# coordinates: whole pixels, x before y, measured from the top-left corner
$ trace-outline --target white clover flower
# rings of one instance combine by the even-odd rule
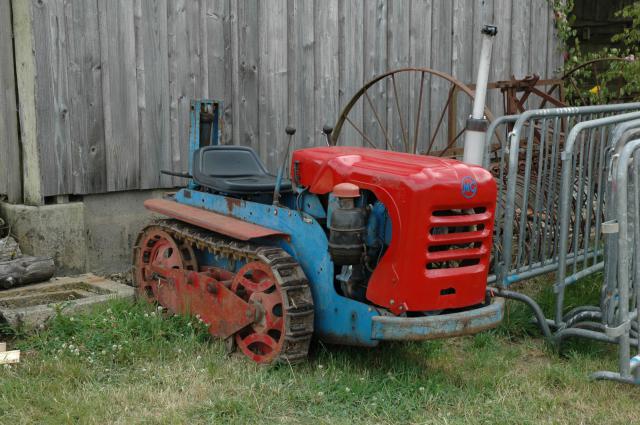
[[[71,318],[70,316],[70,321],[74,322],[73,321],[75,320],[73,316]]]
[[[112,311],[109,307],[109,309],[107,309],[107,313],[110,314],[112,313]]]
[[[345,387],[345,391],[348,392],[352,391],[351,390],[349,387]]]
[[[149,317],[148,313],[145,313],[144,316],[145,318]]]
[[[157,311],[161,312],[163,311],[163,307],[162,306],[158,306],[157,309]]]
[[[101,353],[102,355],[106,355],[107,354],[106,350],[102,350]]]
[[[73,344],[71,344],[68,346],[69,350],[73,351],[75,347]]]
[[[201,360],[201,356],[199,354],[196,358],[196,360]]]
[[[324,392],[322,391],[320,391],[316,394],[321,397],[324,396]]]
[[[108,319],[104,318],[102,319],[103,323],[106,323],[108,321],[106,320]]]
[[[319,365],[317,366],[319,369],[323,369],[325,367],[321,364],[317,364]]]

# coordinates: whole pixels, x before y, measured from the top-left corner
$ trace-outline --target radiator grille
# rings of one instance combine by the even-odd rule
[[[446,209],[433,211],[429,219],[429,226],[428,245],[426,249],[426,266],[428,270],[460,268],[472,266],[479,264],[482,258],[489,253],[487,240],[490,235],[487,226],[491,216],[486,207],[479,206],[471,209]]]

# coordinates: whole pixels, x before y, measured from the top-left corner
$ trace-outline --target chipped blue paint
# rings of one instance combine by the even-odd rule
[[[283,238],[277,238],[261,241],[280,246],[296,259],[309,279],[315,306],[315,332],[324,341],[352,345],[376,346],[379,342],[371,338],[372,318],[380,313],[367,304],[338,295],[334,287],[334,273],[333,264],[329,256],[327,236],[318,222],[308,214],[285,208],[236,199],[227,198],[219,195],[190,190],[189,195],[185,197],[186,190],[182,189],[175,196],[175,200],[183,204],[199,207],[283,232],[290,235],[289,241]]]

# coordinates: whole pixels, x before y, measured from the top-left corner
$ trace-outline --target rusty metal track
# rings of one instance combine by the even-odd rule
[[[283,313],[285,330],[282,348],[274,363],[294,363],[306,359],[313,331],[314,315],[313,301],[308,281],[302,269],[290,255],[280,248],[269,246],[262,246],[232,239],[174,220],[159,220],[151,225],[161,228],[177,240],[217,256],[226,258],[232,264],[236,261],[262,261],[270,267],[280,286],[283,302]],[[139,249],[137,245],[134,252],[134,260]]]

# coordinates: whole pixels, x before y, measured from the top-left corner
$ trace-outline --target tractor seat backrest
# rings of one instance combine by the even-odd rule
[[[243,176],[267,174],[266,170],[254,151],[251,148],[238,146],[208,146],[199,149],[196,153],[197,160],[193,163],[200,166],[200,171],[205,174],[210,176],[229,177],[238,177]]]
[[[223,145],[225,146],[206,146],[195,151],[193,159],[193,177],[196,183],[202,186],[207,187],[215,191],[231,194],[267,193],[275,190],[275,176],[269,174],[257,155],[251,148],[247,147]],[[281,185],[281,192],[292,190],[290,180],[283,179]]]

